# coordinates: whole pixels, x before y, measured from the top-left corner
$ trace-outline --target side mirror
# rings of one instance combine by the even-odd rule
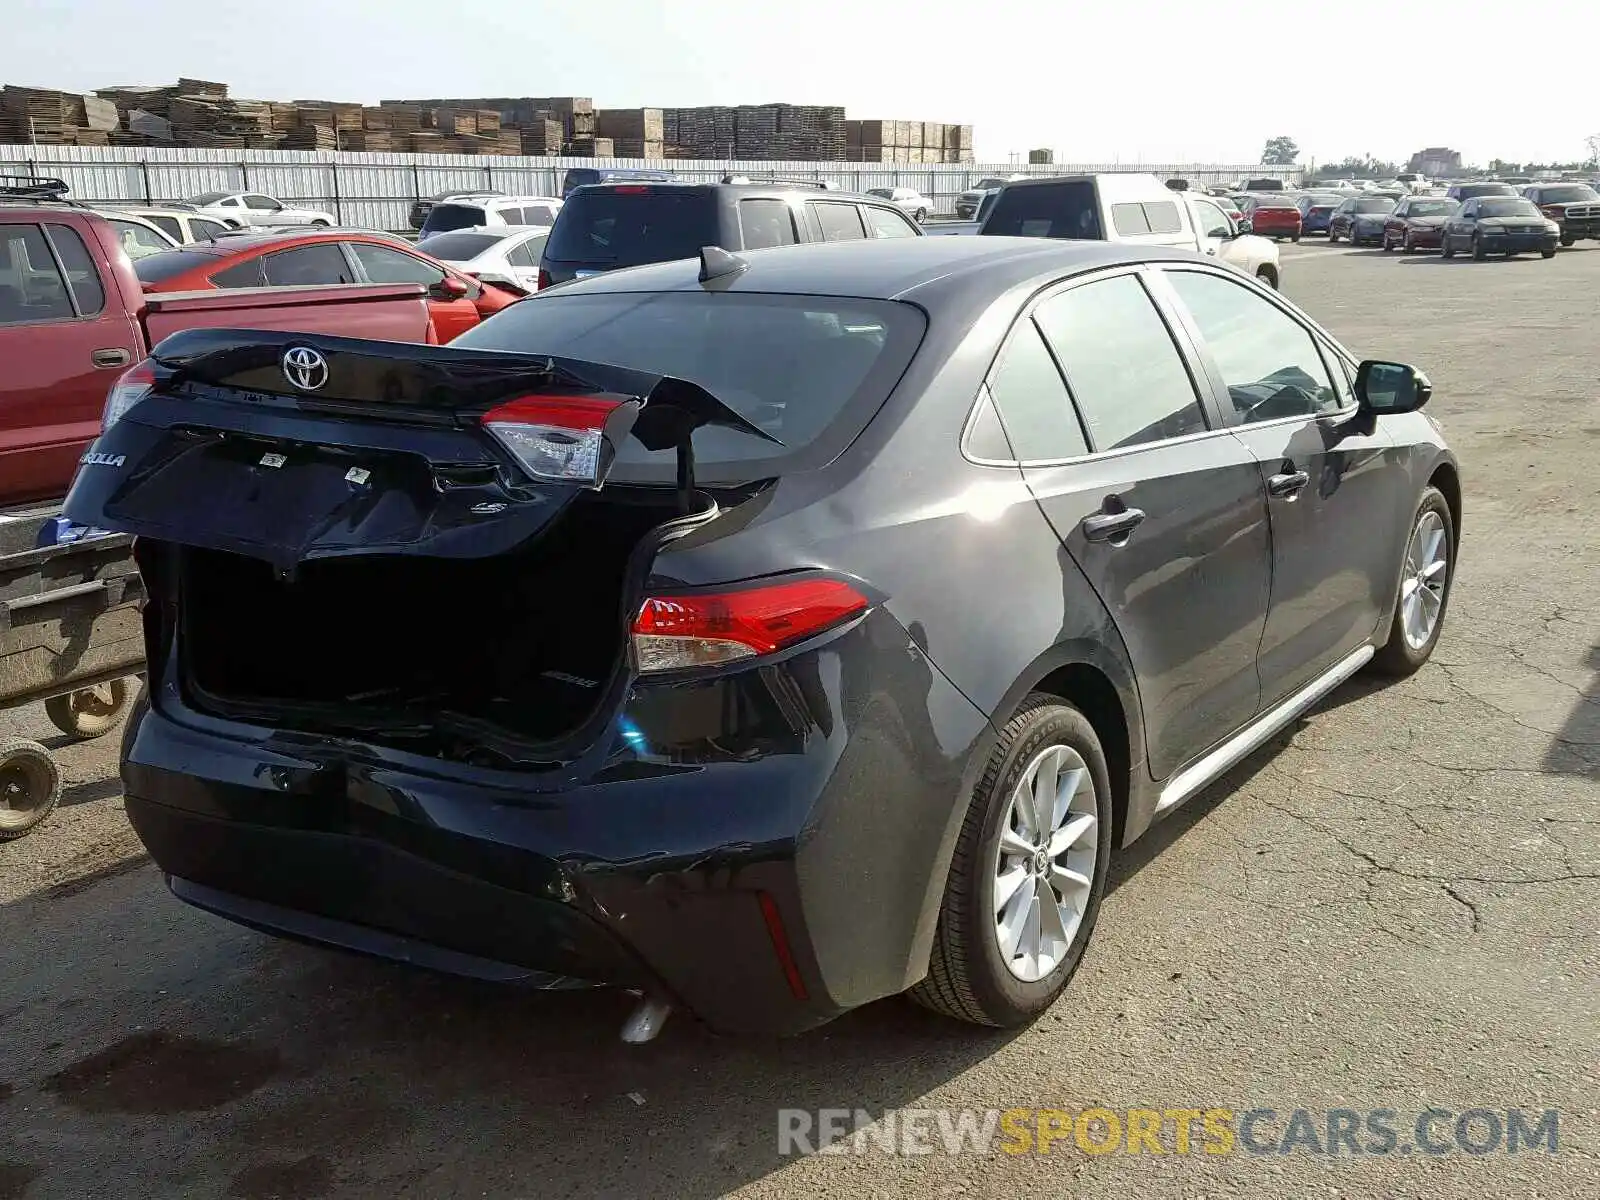
[[[469,293],[468,287],[460,280],[450,275],[445,275],[433,289],[441,296],[452,299],[458,299],[466,297]]]
[[[1365,360],[1359,365],[1355,383],[1356,396],[1362,409],[1380,415],[1402,414],[1419,410],[1431,396],[1431,382],[1419,371],[1410,365],[1376,360]]]

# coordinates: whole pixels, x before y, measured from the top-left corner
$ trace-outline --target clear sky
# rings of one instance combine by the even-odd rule
[[[1600,133],[1596,46],[1600,14],[1590,3],[1496,7],[1457,0],[1223,0],[1213,3],[1137,0],[1084,4],[1056,0],[904,1],[604,0],[367,0],[6,0],[0,82],[83,90],[120,83],[167,83],[182,75],[224,82],[244,98],[360,100],[437,96],[587,95],[601,107],[789,102],[843,104],[852,118],[917,119],[974,125],[979,161],[1004,162],[1010,153],[1048,145],[1061,161],[1255,161],[1267,136],[1286,134],[1319,163],[1361,153],[1401,161],[1421,146],[1450,145],[1472,163],[1586,158],[1585,137]]]

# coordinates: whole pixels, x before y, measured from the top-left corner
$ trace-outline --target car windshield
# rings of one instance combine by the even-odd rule
[[[455,339],[456,347],[567,356],[687,379],[699,384],[783,445],[715,425],[701,428],[693,435],[697,477],[710,482],[747,480],[776,473],[815,442],[841,449],[858,435],[904,371],[922,338],[926,321],[913,306],[883,300],[748,293],[666,292],[564,294],[559,289],[511,306]],[[619,449],[617,478],[668,483],[674,476],[674,451],[649,451],[632,438]]]
[[[1531,202],[1525,199],[1495,198],[1482,202],[1479,209],[1480,215],[1490,217],[1505,217],[1516,216],[1537,217],[1541,215]]]
[[[1539,194],[1541,203],[1568,203],[1600,200],[1600,194],[1592,187],[1582,184],[1565,186],[1543,188]]]
[[[232,193],[212,192],[207,192],[195,196],[189,199],[188,203],[201,206],[213,204],[229,197]]]
[[[1342,198],[1336,195],[1322,193],[1310,195],[1303,198],[1302,202],[1310,206],[1335,206],[1342,202]]]
[[[576,192],[563,206],[546,245],[545,256],[554,261],[614,266],[628,266],[695,257],[703,246],[719,244],[714,193],[698,190],[657,189],[644,185]]]
[[[449,261],[467,261],[488,250],[504,239],[506,232],[468,232],[462,231],[441,233],[423,238],[417,244],[417,248],[436,258]]]
[[[1407,215],[1415,217],[1447,215],[1453,212],[1458,206],[1453,202],[1446,200],[1422,201],[1412,202],[1407,209]]]
[[[221,256],[209,252],[186,249],[174,249],[136,259],[133,263],[135,274],[141,283],[150,284],[163,282],[196,267],[222,262]]]
[[[1007,181],[1003,179],[989,177],[981,179],[968,190],[985,190],[1002,187]]]
[[[1485,196],[1498,196],[1511,197],[1516,195],[1515,191],[1510,185],[1501,183],[1466,185],[1460,189],[1460,195],[1464,198],[1471,198]]]
[[[873,188],[868,190],[865,194],[885,199],[893,199],[893,189],[889,188]]]
[[[1358,200],[1353,207],[1353,211],[1360,213],[1386,213],[1392,211],[1394,205],[1391,200],[1380,198]]]

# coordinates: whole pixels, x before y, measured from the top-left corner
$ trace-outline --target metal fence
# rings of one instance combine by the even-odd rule
[[[936,215],[953,215],[957,196],[984,177],[1141,171],[1203,183],[1233,182],[1255,174],[1297,179],[1294,169],[1247,164],[1168,163],[1148,164],[1075,163],[1033,167],[1010,164],[926,165],[899,163],[697,161],[289,151],[238,151],[184,148],[0,146],[0,174],[35,174],[63,178],[76,200],[101,203],[143,203],[178,200],[212,191],[256,191],[290,202],[331,211],[341,224],[393,230],[407,229],[410,202],[449,190],[487,189],[512,194],[555,196],[569,167],[642,167],[669,171],[687,181],[715,181],[725,174],[770,175],[837,183],[851,191],[896,186],[915,188],[930,199]]]

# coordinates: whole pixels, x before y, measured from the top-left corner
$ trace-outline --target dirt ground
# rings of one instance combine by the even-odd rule
[[[793,1041],[720,1040],[675,1017],[656,1043],[631,1049],[616,1039],[628,1002],[616,995],[529,996],[275,941],[188,909],[169,896],[124,820],[115,769],[116,737],[59,748],[69,787],[61,810],[34,835],[0,848],[0,1200],[88,1196],[700,1196],[1021,1195],[1104,1197],[1593,1197],[1600,1194],[1600,805],[1600,546],[1594,532],[1600,438],[1600,247],[1503,264],[1303,245],[1285,248],[1285,289],[1357,352],[1419,363],[1437,385],[1432,407],[1464,461],[1464,552],[1444,638],[1429,668],[1395,687],[1353,682],[1122,856],[1085,966],[1063,999],[1033,1028],[1012,1036],[970,1030],[890,1000]],[[1558,1151],[1330,1156],[1313,1152],[1090,1156],[1065,1140],[1050,1153],[779,1155],[778,1109],[860,1108],[879,1118],[917,1108],[1274,1109],[1279,1134],[1293,1109],[1395,1109],[1404,1133],[1418,1110],[1559,1110]],[[0,732],[56,739],[37,709],[0,715]]]

